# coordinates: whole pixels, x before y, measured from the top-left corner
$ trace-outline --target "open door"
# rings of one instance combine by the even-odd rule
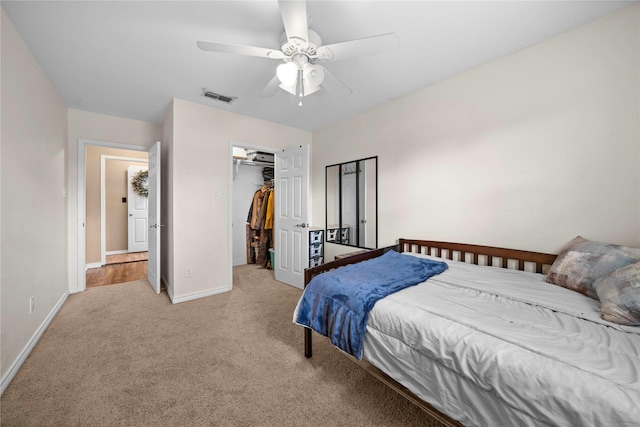
[[[304,287],[304,271],[308,264],[308,241],[309,237],[308,228],[309,156],[309,145],[303,145],[286,149],[281,152],[277,152],[275,157],[275,182],[276,187],[275,200],[276,204],[275,215],[275,234],[274,238],[275,246],[275,264],[274,268],[276,281],[277,280],[301,289]]]
[[[149,171],[148,180],[148,221],[149,225],[148,242],[148,280],[155,292],[160,294],[160,259],[161,241],[160,237],[162,228],[160,213],[161,192],[160,181],[160,143],[158,140],[149,151],[149,158],[148,167]]]

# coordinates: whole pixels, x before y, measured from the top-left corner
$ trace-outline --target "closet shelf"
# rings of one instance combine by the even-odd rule
[[[238,159],[234,159],[234,164],[238,165],[243,164],[241,165],[260,166],[266,166],[273,167],[274,163],[270,162],[258,161],[246,160]]]

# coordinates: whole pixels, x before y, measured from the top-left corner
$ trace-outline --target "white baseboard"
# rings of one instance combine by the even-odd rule
[[[109,251],[105,252],[105,255],[114,255],[123,254],[127,254],[129,253],[128,250],[118,250],[116,251]]]
[[[232,287],[224,287],[202,292],[199,292],[182,296],[177,298],[173,296],[172,292],[169,291],[169,288],[166,288],[172,303],[176,304],[193,300],[222,293],[230,291]]]
[[[172,290],[169,288],[168,283],[168,282],[165,276],[161,274],[161,282],[164,287],[166,290],[169,297],[172,302],[173,300]]]
[[[102,267],[102,263],[100,262],[96,262],[98,263],[92,263],[86,264],[85,271],[89,269],[97,268],[101,268]]]
[[[3,394],[35,346],[51,322],[55,317],[69,296],[69,291],[66,291],[51,311],[47,316],[23,349],[18,358],[14,362],[10,368],[2,378],[0,382],[0,396]]]

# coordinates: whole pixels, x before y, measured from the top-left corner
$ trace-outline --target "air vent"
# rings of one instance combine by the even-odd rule
[[[205,89],[203,92],[203,96],[216,100],[230,104],[231,103],[238,98],[236,97],[231,97],[219,94],[209,91]]]

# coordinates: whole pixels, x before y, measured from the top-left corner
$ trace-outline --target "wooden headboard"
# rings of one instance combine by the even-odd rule
[[[473,264],[515,269],[524,271],[529,269],[538,273],[545,273],[555,260],[557,255],[535,252],[477,245],[421,240],[403,239],[399,240],[400,251],[418,253],[453,260],[468,262]]]

